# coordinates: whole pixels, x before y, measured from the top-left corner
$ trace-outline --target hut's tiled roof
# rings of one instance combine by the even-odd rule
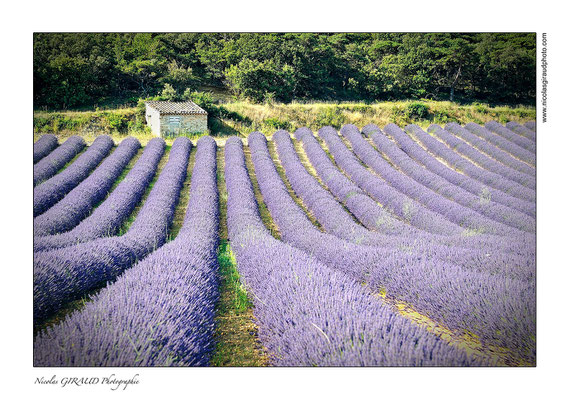
[[[157,110],[162,114],[207,114],[207,112],[191,101],[180,102],[160,101],[147,101],[145,104]]]

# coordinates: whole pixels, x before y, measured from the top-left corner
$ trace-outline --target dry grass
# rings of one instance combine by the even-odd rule
[[[183,226],[190,197],[190,190],[192,173],[195,162],[197,148],[193,145],[190,155],[187,167],[186,176],[181,189],[178,202],[175,208],[175,210],[172,223],[169,230],[168,241],[174,240]]]
[[[409,304],[389,297],[383,289],[377,295],[401,315],[430,332],[436,335],[453,346],[463,350],[469,355],[476,359],[489,362],[493,365],[502,366],[533,366],[523,360],[514,356],[508,349],[495,346],[484,346],[480,341],[477,336],[470,332],[465,332],[461,333],[453,331],[417,311]]]
[[[170,146],[167,146],[163,155],[158,164],[157,169],[153,178],[150,183],[145,190],[143,196],[135,208],[127,219],[123,223],[116,236],[120,236],[126,233],[134,222],[137,216],[144,204],[151,191],[159,176],[162,170],[166,164],[168,160],[170,151]]]
[[[246,165],[248,172],[254,191],[258,205],[258,207],[262,221],[273,237],[280,240],[281,236],[278,227],[273,220],[269,211],[263,199],[256,177],[249,147],[244,145],[244,150],[246,162]]]
[[[295,202],[305,213],[314,226],[316,226],[319,230],[324,231],[324,229],[318,221],[314,214],[310,210],[304,203],[303,201],[295,192],[287,178],[285,170],[281,163],[277,152],[275,143],[272,141],[268,141],[268,146],[269,152],[276,167],[278,173],[286,187],[290,196]]]
[[[492,107],[483,104],[461,105],[449,102],[427,101],[422,101],[429,109],[429,114],[423,118],[418,118],[408,113],[407,108],[414,101],[381,102],[372,104],[358,103],[324,103],[318,102],[301,104],[294,102],[290,104],[257,104],[237,101],[224,104],[227,109],[248,118],[253,122],[252,126],[227,121],[230,126],[240,132],[246,134],[256,130],[269,134],[276,130],[263,121],[270,119],[275,119],[289,125],[288,130],[293,131],[298,128],[305,126],[314,130],[326,125],[340,126],[346,124],[354,124],[360,128],[370,123],[374,123],[382,127],[389,123],[395,123],[401,127],[414,122],[425,129],[432,123],[443,124],[450,122],[458,122],[462,124],[473,122],[480,124],[493,120],[503,123],[514,121],[521,123],[535,119],[536,111],[534,107]]]
[[[268,135],[280,128],[293,131],[301,126],[316,130],[323,126],[330,125],[340,128],[343,124],[354,124],[360,128],[369,123],[374,123],[382,127],[389,123],[395,123],[402,127],[413,122],[424,128],[433,123],[440,124],[455,122],[462,124],[473,122],[480,124],[493,120],[503,123],[514,121],[521,123],[536,119],[536,111],[534,107],[493,107],[483,104],[461,105],[455,103],[424,100],[420,102],[427,107],[428,113],[420,117],[410,112],[409,106],[419,102],[409,101],[383,102],[368,104],[360,102],[330,103],[321,102],[280,104],[255,104],[243,101],[236,101],[227,96],[222,104],[228,111],[238,113],[241,117],[242,122],[225,118],[212,125],[209,134],[222,138],[231,135],[245,136],[256,130]],[[140,127],[136,128],[128,127],[128,133],[119,133],[109,124],[110,114],[133,121],[137,109],[131,108],[122,108],[106,111],[92,111],[34,112],[34,142],[44,133],[53,132],[61,140],[74,134],[82,135],[89,144],[100,134],[108,134],[118,143],[129,135],[135,137],[145,144],[155,136]],[[167,143],[172,144],[173,138],[166,138]]]

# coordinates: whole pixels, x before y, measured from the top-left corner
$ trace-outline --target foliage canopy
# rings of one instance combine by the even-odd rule
[[[87,105],[92,106],[116,99],[135,104],[138,98],[160,95],[166,87],[168,96],[175,98],[186,91],[193,92],[202,84],[228,88],[238,96],[256,102],[289,101],[293,100],[376,101],[403,99],[422,99],[472,101],[509,104],[533,104],[535,100],[535,33],[163,33],[39,33],[34,35],[34,107],[69,108]]]

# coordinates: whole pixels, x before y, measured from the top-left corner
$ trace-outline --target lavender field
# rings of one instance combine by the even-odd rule
[[[281,366],[536,366],[536,125],[530,121],[522,125],[515,122],[420,127],[413,125],[323,127],[316,132],[304,127],[292,132],[277,130],[270,138],[259,132],[217,140],[206,135],[195,141],[180,136],[170,145],[158,137],[143,145],[131,136],[117,143],[102,134],[89,147],[79,135],[59,143],[54,135],[43,135],[34,145],[34,271],[33,276],[34,366],[211,366],[252,365]],[[254,361],[234,337],[240,329],[261,361]],[[227,328],[238,312],[226,306],[228,297],[247,322]],[[244,361],[220,361],[224,353],[243,353]]]

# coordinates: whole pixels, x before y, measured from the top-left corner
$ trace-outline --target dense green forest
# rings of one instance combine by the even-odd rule
[[[118,101],[122,104],[135,104],[139,98],[147,98],[163,92],[165,88],[175,97],[204,85],[226,88],[238,97],[255,102],[283,102],[312,100],[335,101],[380,101],[418,98],[466,102],[481,101],[493,104],[535,104],[535,33],[499,33],[236,33],[36,33],[33,40],[34,62],[34,108],[65,109],[106,104]]]

